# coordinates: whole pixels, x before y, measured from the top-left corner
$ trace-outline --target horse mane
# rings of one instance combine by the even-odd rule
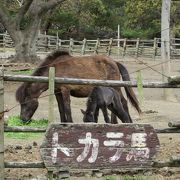
[[[46,69],[49,68],[49,64],[53,63],[54,62],[57,60],[58,61],[62,59],[58,57],[69,56],[70,56],[70,55],[68,51],[57,50],[48,55],[45,59],[32,74],[32,76],[41,76]],[[28,88],[31,83],[29,82],[25,82],[17,89],[16,94],[16,100],[21,103],[23,103],[25,101],[25,97],[27,97],[28,93]]]
[[[33,73],[32,75],[34,76],[38,76],[42,75],[43,72],[50,66],[47,66],[51,63],[55,62],[57,59],[58,61],[62,59],[58,57],[66,56],[70,56],[69,52],[67,51],[57,50],[48,55],[45,59]]]
[[[23,103],[25,100],[26,94],[27,96],[27,92],[28,82],[27,84],[26,82],[22,84],[16,91],[16,99],[19,103]]]

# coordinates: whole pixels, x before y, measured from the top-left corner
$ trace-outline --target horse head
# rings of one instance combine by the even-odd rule
[[[33,98],[34,99],[28,98],[30,99],[26,98],[26,101],[22,103],[21,104],[20,119],[24,122],[26,123],[31,121],[31,118],[38,107],[38,103],[37,99]]]
[[[27,83],[23,83],[18,89],[16,92],[16,99],[20,104],[21,108],[20,115],[20,119],[24,122],[26,123],[30,121],[31,119],[31,118],[36,110],[38,106],[38,102],[37,98],[33,97],[32,96],[30,93],[30,89]]]
[[[82,114],[84,115],[83,118],[83,122],[86,122],[84,123],[89,122],[94,122],[95,124],[95,120],[93,112],[88,112],[81,109]]]

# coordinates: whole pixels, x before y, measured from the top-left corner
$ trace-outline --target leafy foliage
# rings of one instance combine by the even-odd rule
[[[124,29],[123,31],[125,34],[125,30],[128,29],[130,33],[131,31],[131,36],[135,36],[140,38],[144,38],[146,37],[151,38],[155,36],[157,37],[160,32],[161,11],[161,0],[147,0],[149,1],[143,0],[137,0],[135,1],[127,0],[125,6],[125,15],[126,13],[124,24]]]
[[[136,1],[128,0],[66,0],[59,6],[54,10],[47,13],[43,18],[41,25],[41,30],[49,33],[54,34],[58,32],[60,38],[65,39],[72,37],[78,39],[82,39],[85,37],[89,39],[100,38],[108,38],[117,36],[117,25],[120,24],[121,30],[121,37],[130,38],[149,38],[160,37],[161,33],[160,31],[161,27],[161,10],[162,0],[134,0]],[[180,5],[179,1],[171,1],[171,28],[173,36],[180,37],[180,15],[179,13],[180,9]],[[17,13],[20,7],[16,0],[10,1],[11,0],[6,0],[3,2],[12,17]],[[25,29],[28,24],[29,24],[31,17],[28,17],[28,12],[21,22],[21,29]]]
[[[134,1],[128,0],[90,0],[67,0],[61,7],[54,12],[51,25],[49,29],[50,32],[58,31],[61,38],[68,38],[73,37],[81,39],[85,37],[88,38],[102,38],[117,37],[117,25],[120,24],[121,28],[121,36],[128,38],[149,38],[160,37],[161,33],[160,31],[161,27],[161,10],[162,0],[138,0]],[[180,8],[180,4],[172,2],[171,5],[171,24],[174,34],[178,36],[177,24],[179,23],[179,15],[178,11]]]
[[[69,0],[65,2],[61,8],[56,10],[53,14],[54,18],[52,18],[50,30],[50,32],[54,32],[54,29],[58,29],[60,36],[64,38],[76,36],[76,40],[78,35],[79,39],[81,39],[85,37],[88,38],[95,38],[103,36],[108,34],[108,32],[112,38],[112,33],[117,27],[117,25],[120,21],[121,17],[119,16],[121,8],[120,8],[122,3],[124,0],[115,1],[95,0]]]

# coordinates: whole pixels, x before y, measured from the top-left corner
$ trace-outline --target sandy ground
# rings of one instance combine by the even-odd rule
[[[134,122],[139,123],[147,123],[151,124],[155,128],[168,128],[168,121],[179,120],[180,114],[180,89],[170,89],[171,93],[170,100],[165,101],[163,95],[163,89],[153,89],[147,88],[143,90],[144,99],[142,106],[143,114],[140,118],[129,103],[130,113]],[[18,140],[6,138],[5,141],[5,161],[18,161],[27,160],[31,161],[36,160],[40,160],[40,157],[38,145],[41,145],[42,138],[35,139],[31,139],[27,141],[23,140]],[[162,79],[161,73],[157,73],[156,71],[161,72],[161,66],[159,65],[153,67],[154,71],[146,66],[151,66],[160,62],[158,61],[145,61],[147,65],[137,62],[127,62],[123,61],[122,63],[126,66],[129,72],[132,79],[136,79],[137,74],[136,71],[145,68],[147,69],[141,70],[143,80],[153,81]],[[180,141],[179,134],[158,134],[160,141],[161,146],[159,151],[157,155],[157,159],[164,160],[168,159],[174,155],[180,155]],[[41,169],[6,169],[6,179],[45,179],[46,171]],[[10,108],[16,105],[17,103],[15,100],[15,92],[20,83],[6,82],[5,85],[5,108]],[[79,109],[85,109],[87,99],[77,98],[71,98],[71,103],[73,119],[75,123],[82,123],[82,115]],[[155,172],[151,172],[148,174],[149,178],[156,179],[153,177],[157,177],[157,179],[180,179],[180,173],[179,169],[164,168],[159,171]],[[39,100],[40,104],[38,109],[35,113],[33,117],[34,119],[39,118],[48,118],[47,106],[48,108],[48,97]],[[178,75],[180,71],[180,61],[173,61],[171,64],[172,75]],[[5,114],[6,118],[13,115],[18,115],[20,111],[20,107],[18,106],[9,112]],[[55,117],[58,122],[59,120],[59,114],[56,103],[55,101],[54,107]],[[101,113],[99,119],[100,119],[99,123],[104,123],[103,118]],[[88,179],[88,176],[84,177],[77,177],[79,178],[72,177],[75,179]],[[138,93],[136,87],[134,90],[138,97]],[[120,174],[116,179],[121,179]],[[20,148],[17,148],[19,144]]]

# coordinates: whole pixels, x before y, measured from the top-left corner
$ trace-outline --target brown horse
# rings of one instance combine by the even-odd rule
[[[89,56],[75,57],[71,56],[68,52],[64,51],[55,51],[47,57],[44,61],[36,70],[31,76],[48,76],[49,67],[55,67],[55,72],[56,77],[82,78],[87,79],[110,80],[120,80],[122,75],[123,80],[130,80],[127,70],[123,65],[114,61],[109,57],[104,56],[100,55]],[[29,82],[25,82],[17,89],[16,94],[16,100],[21,104],[21,108],[20,117],[23,122],[28,122],[31,118],[36,110],[38,106],[38,99],[42,92],[46,91],[48,88],[48,83]],[[87,97],[92,90],[94,86],[86,85],[81,85],[59,84],[55,84],[55,94],[58,104],[60,116],[62,122],[72,122],[71,110],[70,105],[70,95],[76,97]],[[139,106],[138,101],[131,87],[125,87],[126,92],[127,96],[132,104],[140,114],[141,111]],[[120,95],[122,103],[124,108],[130,117],[128,109],[127,102],[122,93],[120,88],[116,88]]]

